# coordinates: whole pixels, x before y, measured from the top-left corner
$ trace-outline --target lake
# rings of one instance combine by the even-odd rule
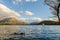
[[[3,40],[60,40],[60,26],[56,26],[52,25],[53,26],[43,25],[44,26],[40,25],[0,25],[0,39]]]

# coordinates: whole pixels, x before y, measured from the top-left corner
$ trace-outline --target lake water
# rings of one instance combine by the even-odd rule
[[[48,26],[46,25],[47,26],[42,25],[44,26],[38,25],[13,25],[15,26],[11,25],[1,25],[0,28],[0,39],[3,40],[60,40],[60,26],[52,26],[54,25],[50,26]]]

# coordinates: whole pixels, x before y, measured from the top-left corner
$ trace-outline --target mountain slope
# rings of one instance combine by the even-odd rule
[[[0,19],[0,24],[12,24],[10,25],[19,24],[28,24],[26,23],[28,22],[24,21],[14,18],[5,18],[1,20]]]

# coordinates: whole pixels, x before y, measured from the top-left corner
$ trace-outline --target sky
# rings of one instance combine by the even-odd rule
[[[48,6],[44,3],[44,0],[0,0],[0,4],[3,5],[3,6],[0,6],[0,9],[2,7],[3,11],[8,14],[7,11],[11,13],[9,13],[10,14],[10,16],[12,16],[16,14],[16,15],[20,15],[20,16],[18,16],[19,18],[27,18],[29,21],[30,19],[35,19],[35,20],[46,19],[52,16],[52,14],[51,14],[51,10],[49,9],[49,6]],[[3,7],[4,5],[5,7]],[[4,9],[3,9],[4,8]],[[5,11],[4,10],[5,10]],[[13,14],[12,14],[13,13]],[[15,13],[15,14],[14,13]],[[9,15],[8,16],[9,16]]]

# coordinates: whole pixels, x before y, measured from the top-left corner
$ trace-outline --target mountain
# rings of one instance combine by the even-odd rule
[[[27,24],[27,22],[23,20],[20,20],[16,18],[11,18],[13,17],[9,18],[5,18],[1,20],[0,19],[0,24],[6,24],[6,25],[8,24],[11,25],[9,24],[13,25],[18,24],[16,25]]]
[[[34,22],[30,23],[30,25],[37,25],[39,23],[37,22]]]

